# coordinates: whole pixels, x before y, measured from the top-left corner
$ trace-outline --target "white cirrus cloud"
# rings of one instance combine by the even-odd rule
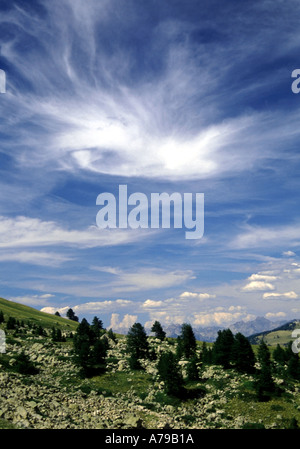
[[[263,298],[266,299],[288,299],[296,299],[298,298],[298,294],[297,293],[293,291],[288,291],[290,292],[280,293],[273,292],[271,293],[267,292],[263,294]]]
[[[15,217],[14,219],[2,216],[0,216],[0,248],[15,248],[62,245],[83,248],[119,245],[134,241],[142,237],[140,233],[135,232],[131,230],[108,229],[102,230],[95,226],[91,226],[83,230],[79,230],[65,229],[53,221],[44,221],[40,219],[22,216]]]
[[[63,263],[72,260],[72,258],[59,253],[50,252],[32,251],[19,251],[15,252],[2,252],[0,255],[0,262],[16,262],[35,265],[56,267],[61,265]]]

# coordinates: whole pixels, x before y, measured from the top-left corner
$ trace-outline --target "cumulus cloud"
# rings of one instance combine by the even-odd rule
[[[124,329],[128,330],[136,321],[137,323],[138,316],[136,315],[125,314],[125,315],[121,321],[120,320],[120,315],[116,313],[111,314],[111,319],[110,323],[109,328],[112,328],[113,331],[123,331]]]
[[[284,312],[268,312],[270,313],[266,313],[265,317],[268,319],[279,318],[284,318],[286,317],[286,313]]]
[[[273,275],[267,274],[263,274],[260,273],[256,274],[252,274],[248,279],[251,281],[273,281],[277,279],[278,277]]]
[[[142,307],[147,308],[155,308],[159,307],[158,308],[162,306],[163,305],[163,301],[158,301],[147,299],[142,305]]]
[[[261,281],[252,281],[250,282],[242,288],[243,291],[250,292],[260,291],[269,290],[274,290],[275,287],[270,283],[269,282]]]
[[[184,292],[180,294],[180,298],[185,299],[185,298],[192,299],[197,299],[202,300],[216,297],[216,295],[207,293],[199,293],[184,291],[186,292]]]
[[[202,326],[220,326],[222,327],[233,323],[244,318],[245,320],[250,319],[250,314],[249,316],[241,311],[232,312],[228,311],[214,311],[210,312],[194,314],[193,325]]]
[[[51,314],[55,314],[58,311],[61,316],[65,316],[67,312],[70,308],[69,306],[59,307],[49,306],[45,306],[47,307],[44,307],[40,310],[43,312]]]

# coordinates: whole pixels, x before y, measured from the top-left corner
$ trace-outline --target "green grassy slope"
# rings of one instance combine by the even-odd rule
[[[258,334],[255,334],[249,337],[248,338],[251,344],[259,344],[262,338],[267,345],[274,346],[278,344],[282,346],[286,346],[290,342],[294,340],[292,336],[292,331],[295,329],[300,329],[300,320],[294,320],[276,329],[270,331],[266,331]]]
[[[78,323],[65,318],[43,312],[31,307],[11,301],[1,298],[0,299],[0,311],[2,311],[6,320],[9,316],[13,317],[19,321],[30,322],[37,325],[40,325],[44,328],[50,328],[54,327],[62,329],[71,331],[75,331],[78,325]]]

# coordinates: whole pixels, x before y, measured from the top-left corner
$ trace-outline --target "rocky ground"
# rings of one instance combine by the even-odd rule
[[[105,393],[107,392],[90,389],[90,380],[80,379],[77,368],[74,364],[70,345],[54,343],[41,337],[40,342],[27,340],[25,347],[16,341],[12,344],[7,344],[6,356],[10,367],[14,367],[17,355],[24,349],[39,369],[39,373],[34,375],[23,375],[8,370],[0,366],[0,418],[21,428],[50,429],[78,428],[83,429],[113,429],[145,427],[154,429],[167,428],[182,429],[191,428],[241,428],[250,419],[243,416],[229,413],[228,402],[236,395],[240,395],[240,384],[251,379],[247,376],[237,376],[231,372],[225,372],[219,367],[211,366],[201,373],[201,386],[205,385],[206,394],[201,398],[183,402],[178,406],[159,404],[156,399],[157,392],[163,390],[163,385],[157,377],[156,362],[144,361],[145,372],[151,376],[152,380],[146,393],[142,398],[137,394],[133,385],[125,392]],[[129,379],[132,374],[124,357],[124,339],[116,344],[110,340],[109,357],[114,357],[114,361],[109,364],[108,368],[112,376],[118,371],[127,373]],[[299,389],[295,388],[291,393],[294,410],[300,409]],[[280,427],[281,417],[277,414],[277,418],[265,427]],[[153,340],[153,344],[157,352],[163,351],[167,343],[159,344]],[[185,363],[182,362],[183,373]]]

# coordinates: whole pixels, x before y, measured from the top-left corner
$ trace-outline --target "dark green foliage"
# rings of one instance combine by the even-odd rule
[[[267,346],[262,339],[259,345],[257,357],[260,365],[260,369],[257,377],[255,387],[256,387],[257,397],[259,401],[265,401],[269,400],[272,394],[276,392],[275,384],[272,375],[272,365],[271,361],[270,352]]]
[[[255,365],[254,367],[256,361],[254,353],[251,345],[247,338],[241,333],[237,333],[234,337],[234,341],[232,347],[231,355],[231,359],[235,368],[240,372],[251,374],[255,373]]]
[[[277,345],[273,353],[273,358],[278,364],[283,365],[286,363],[287,359],[285,350],[278,344]]]
[[[267,345],[266,344],[262,339],[261,341],[258,348],[257,358],[260,365],[264,365],[271,366],[271,359],[270,352]]]
[[[146,332],[143,326],[139,323],[134,323],[129,330],[127,335],[126,348],[127,353],[130,355],[129,362],[132,369],[140,369],[141,367],[139,360],[144,359],[149,357],[149,346]]]
[[[56,316],[60,317],[61,316],[59,312],[57,310],[55,313],[55,317]]]
[[[53,326],[51,335],[52,337],[52,341],[55,342],[61,342],[66,341],[65,337],[63,336],[61,331],[60,328],[55,329]]]
[[[32,361],[30,359],[28,355],[27,355],[22,351],[16,358],[15,370],[19,373],[21,374],[28,375],[33,375],[38,373],[39,371],[34,365]]]
[[[178,366],[177,357],[171,351],[167,351],[162,354],[157,365],[160,378],[164,381],[164,387],[166,394],[170,395],[177,396],[177,397],[182,395],[183,387],[183,380],[179,365]]]
[[[290,422],[289,429],[299,429],[299,426],[297,421],[296,418],[292,418]]]
[[[107,341],[97,339],[93,330],[85,318],[83,318],[77,329],[73,339],[73,344],[75,355],[75,359],[77,363],[81,368],[82,375],[86,377],[102,373],[105,369],[105,360],[108,348]]]
[[[177,340],[177,357],[179,358],[184,357],[185,359],[189,359],[189,358],[194,356],[196,349],[196,339],[191,325],[186,323],[184,323],[181,328],[181,333],[178,337]]]
[[[44,328],[40,325],[39,325],[35,327],[34,333],[37,335],[42,336],[46,336],[47,334]]]
[[[13,317],[9,317],[7,321],[7,325],[6,326],[7,330],[12,330],[16,329],[17,325],[17,322],[15,318]]]
[[[159,321],[155,321],[150,331],[155,333],[155,337],[161,340],[162,342],[165,339],[166,335],[166,333],[164,332],[162,327]]]
[[[274,394],[275,392],[275,385],[273,380],[271,371],[270,367],[266,365],[262,365],[262,366],[258,375],[257,378],[255,388],[256,386],[257,397],[259,401],[265,401],[269,400],[273,392]]]
[[[115,334],[113,332],[111,328],[110,328],[107,333],[108,338],[109,338],[115,342],[117,342],[117,338]]]
[[[79,321],[77,316],[76,316],[74,312],[71,308],[69,309],[68,310],[66,314],[67,318],[71,319],[70,320],[78,322]]]
[[[4,322],[5,320],[4,319],[4,315],[2,311],[0,311],[0,324]]]
[[[207,365],[212,364],[212,351],[209,347],[208,349],[206,342],[203,342],[202,345],[201,351],[200,360],[203,365]]]
[[[95,316],[93,319],[91,327],[91,331],[94,333],[95,337],[95,339],[99,338],[101,331],[103,328],[103,322],[99,318]]]
[[[296,380],[300,380],[300,363],[298,353],[295,353],[291,350],[290,352],[288,361],[287,366],[287,372],[288,376]]]
[[[186,368],[187,375],[187,379],[190,381],[194,381],[199,380],[199,372],[198,367],[199,361],[197,356],[195,354],[189,361]]]
[[[218,330],[218,335],[213,347],[213,363],[221,365],[226,369],[230,368],[232,360],[233,354],[234,337],[232,332],[230,329]]]

